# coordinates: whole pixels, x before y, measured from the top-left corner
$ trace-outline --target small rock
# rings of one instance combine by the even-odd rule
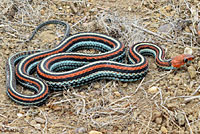
[[[185,118],[183,114],[182,113],[178,113],[177,116],[177,120],[179,125],[182,126],[185,124]]]
[[[154,112],[154,114],[153,112],[154,118],[161,117],[162,113],[157,111],[158,112]]]
[[[97,131],[93,130],[88,133],[90,134],[102,134],[104,133]]]
[[[35,127],[35,128],[39,130],[41,129],[41,125],[39,124],[37,124],[33,126]]]
[[[176,81],[176,82],[181,80],[181,77],[177,75],[175,77],[174,75],[174,79],[173,77],[174,81]]]
[[[194,119],[193,115],[189,115],[188,118],[189,121],[194,121]]]
[[[99,89],[100,88],[100,84],[98,83],[97,82],[94,86],[95,89]]]
[[[11,52],[8,50],[6,50],[4,51],[6,55],[7,55]]]
[[[184,49],[184,54],[188,54],[192,55],[193,51],[191,48],[187,47]]]
[[[161,129],[162,134],[163,133],[167,133],[169,131],[165,128],[167,127],[162,126]]]
[[[45,120],[39,117],[36,117],[35,120],[38,124],[39,123],[44,124],[45,122]]]
[[[168,12],[172,10],[172,9],[171,5],[169,5],[165,7],[166,11],[168,11]]]
[[[44,15],[45,14],[45,10],[43,8],[40,12],[41,15]]]
[[[33,121],[30,121],[30,125],[33,126],[35,126],[37,124],[35,120],[31,120]]]
[[[196,77],[196,70],[193,66],[189,66],[188,69],[189,74],[191,79]]]
[[[158,29],[159,32],[164,33],[169,33],[172,28],[172,25],[170,24],[163,24],[165,25],[161,25]]]
[[[172,110],[173,109],[177,108],[177,104],[173,103],[168,103],[167,105],[168,109]]]
[[[153,94],[157,92],[158,92],[158,87],[154,86],[148,89],[149,94],[150,93]]]
[[[137,118],[139,114],[136,110],[133,114],[133,118]]]
[[[17,113],[18,118],[19,117],[22,117],[24,115],[20,113]]]
[[[186,26],[184,30],[189,33],[191,32],[190,28],[187,26]]]
[[[128,11],[132,11],[132,9],[129,5],[128,10]]]
[[[82,127],[77,128],[75,129],[75,133],[78,134],[86,133],[87,129],[86,131],[86,128]]]
[[[116,95],[114,96],[120,97],[122,95],[117,91],[113,93]]]
[[[162,119],[163,118],[159,117],[155,119],[155,121],[157,124],[161,124],[162,123]]]
[[[124,87],[124,88],[128,86],[128,84],[127,83],[123,83],[122,87]]]
[[[64,8],[60,7],[57,9],[61,10]]]

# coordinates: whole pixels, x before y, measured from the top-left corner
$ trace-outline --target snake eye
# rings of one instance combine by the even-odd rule
[[[184,58],[184,63],[187,63],[188,61],[188,59]]]

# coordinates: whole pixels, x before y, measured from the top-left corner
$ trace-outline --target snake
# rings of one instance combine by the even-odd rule
[[[78,87],[101,79],[116,80],[124,82],[132,82],[140,80],[144,78],[148,71],[148,60],[143,56],[153,56],[158,67],[167,70],[179,68],[194,59],[194,55],[182,54],[170,59],[165,59],[165,53],[164,49],[154,43],[148,42],[139,42],[130,46],[127,51],[125,45],[118,40],[110,36],[104,34],[88,32],[78,33],[69,36],[69,25],[65,23],[57,23],[57,21],[51,21],[40,25],[35,31],[47,24],[51,24],[52,23],[65,25],[67,29],[63,40],[55,47],[53,49],[41,51],[38,50],[21,52],[15,54],[9,57],[6,68],[7,81],[6,79],[7,94],[12,100],[19,104],[26,105],[41,105],[45,103],[49,96],[50,91],[56,91],[63,90],[74,87]],[[21,84],[24,87],[29,90],[34,91],[34,94],[23,94],[17,90],[17,83]],[[99,53],[92,54],[80,52],[80,50],[96,49]],[[127,62],[124,62],[127,57]],[[35,72],[36,76],[33,75]]]

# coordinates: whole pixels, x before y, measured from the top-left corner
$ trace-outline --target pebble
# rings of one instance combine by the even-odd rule
[[[86,131],[87,131],[85,127],[80,127],[75,129],[75,133],[78,134],[86,133]]]
[[[188,118],[189,121],[194,121],[194,119],[193,115],[189,115]]]
[[[31,120],[33,121],[30,121],[30,125],[33,126],[35,126],[37,124],[35,120]]]
[[[104,133],[97,131],[93,130],[88,133],[90,134],[102,134]]]
[[[166,11],[168,11],[168,12],[172,10],[172,6],[170,5],[169,5],[165,7]]]
[[[45,124],[43,123],[47,122],[43,119],[39,117],[36,117],[35,120],[37,123]]]
[[[155,119],[155,121],[157,124],[161,124],[162,123],[162,119],[163,118],[159,117]]]
[[[41,15],[44,15],[45,14],[45,10],[43,8],[40,12]]]
[[[132,11],[132,9],[130,5],[128,8],[128,11]]]
[[[191,48],[187,47],[184,49],[184,54],[188,54],[192,55],[193,51]]]
[[[157,111],[158,112],[154,112],[154,114],[153,114],[155,118],[160,117],[161,117],[162,113]]]
[[[163,24],[165,25],[161,25],[158,29],[159,32],[164,33],[169,33],[172,28],[172,25],[170,24]]]
[[[182,113],[178,113],[177,116],[177,120],[179,125],[182,126],[185,124],[185,118],[183,114]]]
[[[139,114],[136,110],[133,114],[133,117],[136,118],[137,118]]]
[[[191,79],[196,77],[196,70],[193,66],[189,66],[188,69],[189,74]]]
[[[22,117],[24,115],[20,113],[17,113],[18,118],[19,117]]]
[[[184,30],[189,33],[191,32],[190,28],[187,26],[186,26]]]
[[[150,93],[153,94],[157,92],[158,92],[158,87],[154,86],[148,89],[149,94]]]
[[[128,84],[127,83],[123,83],[122,87],[124,87],[124,88],[128,86]]]
[[[168,103],[167,106],[170,110],[177,108],[177,104],[173,103]]]
[[[9,50],[5,50],[7,51],[4,51],[7,56],[10,52]]]
[[[174,75],[174,79],[173,77],[174,81],[176,81],[176,82],[181,80],[181,77],[177,75],[175,77]]]
[[[161,129],[162,134],[163,133],[167,133],[169,131],[165,128],[167,127],[162,126]]]
[[[98,83],[97,82],[94,86],[95,89],[99,89],[100,88],[100,84]]]
[[[35,128],[39,130],[41,129],[41,125],[39,124],[37,124],[33,126],[35,127]]]
[[[114,96],[120,97],[122,95],[117,91],[113,93],[116,95]]]

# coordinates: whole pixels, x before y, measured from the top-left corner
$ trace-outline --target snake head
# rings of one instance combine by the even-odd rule
[[[177,68],[179,68],[187,63],[190,63],[194,58],[194,56],[189,54],[181,54],[183,55],[179,55],[173,58],[172,57],[171,63],[172,67]]]

